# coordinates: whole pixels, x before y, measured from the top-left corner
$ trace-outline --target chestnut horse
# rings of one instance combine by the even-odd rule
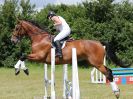
[[[119,98],[119,89],[115,83],[114,81],[113,83],[113,77],[111,69],[108,68],[103,65],[103,62],[105,54],[105,50],[103,46],[99,41],[89,40],[73,40],[75,41],[67,42],[65,46],[62,50],[63,56],[63,58],[61,59],[57,57],[56,58],[56,64],[71,64],[72,56],[72,48],[76,48],[77,52],[77,60],[80,61],[84,60],[86,61],[93,66],[103,73],[106,77],[111,83],[112,89],[114,92],[117,98]],[[31,41],[32,45],[31,44],[32,50],[31,54],[27,55],[27,59],[30,60],[34,61],[39,62],[50,64],[51,58],[51,36],[46,30],[42,30],[42,29],[32,22],[23,20],[19,20],[18,24],[16,26],[12,35],[11,40],[12,41],[15,43],[17,43],[24,35],[29,37]],[[116,61],[114,61],[116,64],[121,66],[124,67],[122,64]],[[111,57],[109,58],[113,58],[115,57]]]

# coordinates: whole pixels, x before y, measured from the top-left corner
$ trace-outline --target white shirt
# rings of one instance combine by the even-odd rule
[[[58,16],[62,23],[62,24],[55,26],[56,30],[62,31],[65,30],[70,30],[70,27],[69,26],[63,17],[59,16]]]

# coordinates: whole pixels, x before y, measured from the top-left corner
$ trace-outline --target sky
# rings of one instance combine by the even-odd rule
[[[35,4],[36,5],[36,9],[40,10],[41,9],[45,6],[50,3],[51,4],[58,4],[62,3],[67,4],[76,4],[81,2],[85,0],[30,0],[30,1],[31,4]],[[125,0],[123,0],[115,0],[115,2],[118,2],[116,3],[121,2]],[[5,0],[0,0],[0,4],[3,4]],[[133,2],[133,0],[128,0],[132,2]],[[90,1],[91,1],[92,0],[90,0]]]

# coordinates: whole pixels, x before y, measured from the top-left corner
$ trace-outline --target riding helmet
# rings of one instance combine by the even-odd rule
[[[48,15],[47,16],[48,19],[50,17],[51,19],[54,15],[55,17],[56,15],[54,11],[49,11]]]

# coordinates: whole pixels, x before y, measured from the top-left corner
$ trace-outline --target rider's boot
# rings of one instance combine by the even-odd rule
[[[59,40],[58,40],[54,42],[56,47],[56,55],[54,55],[60,58],[64,57],[62,56],[62,52],[61,45]]]

